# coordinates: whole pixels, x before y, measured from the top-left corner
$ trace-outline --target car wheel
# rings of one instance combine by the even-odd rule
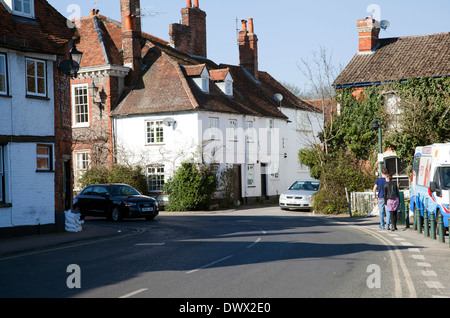
[[[111,212],[111,219],[114,221],[121,221],[122,217],[121,212],[119,207],[113,207],[113,208]]]

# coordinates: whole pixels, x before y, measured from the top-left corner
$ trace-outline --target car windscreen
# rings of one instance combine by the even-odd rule
[[[140,193],[132,187],[123,185],[115,185],[117,186],[112,186],[110,187],[110,191],[113,196],[125,196],[136,195],[140,195]]]
[[[288,189],[291,190],[297,190],[314,191],[318,191],[319,189],[319,182],[309,181],[297,181]]]
[[[442,175],[442,188],[445,189],[450,189],[450,167],[443,167],[441,171]]]

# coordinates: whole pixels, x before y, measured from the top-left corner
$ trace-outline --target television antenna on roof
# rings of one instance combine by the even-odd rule
[[[148,11],[146,10],[150,10],[153,9],[154,6],[148,6],[150,7],[141,8],[136,10],[136,16],[138,17],[155,16],[161,14],[166,14],[162,12]]]

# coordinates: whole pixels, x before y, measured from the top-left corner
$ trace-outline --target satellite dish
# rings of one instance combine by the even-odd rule
[[[274,95],[274,100],[277,102],[281,102],[283,99],[283,95],[282,95],[278,93]]]
[[[164,125],[169,127],[175,124],[176,123],[175,119],[171,118],[167,118],[163,120],[163,123]]]
[[[390,22],[387,20],[382,20],[380,23],[380,28],[384,30],[385,30],[390,26]]]

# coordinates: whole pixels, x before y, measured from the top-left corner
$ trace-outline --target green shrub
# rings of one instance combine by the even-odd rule
[[[143,172],[141,167],[131,167],[120,165],[115,165],[110,169],[104,166],[99,166],[93,167],[88,170],[80,177],[79,181],[82,187],[93,184],[112,183],[122,183],[127,184],[131,186],[144,194],[148,191],[147,186],[147,182],[145,174]]]
[[[355,162],[348,156],[342,153],[338,153],[328,159],[320,174],[321,188],[314,198],[313,209],[318,212],[328,214],[343,214],[348,213],[348,207],[345,187],[350,192],[364,191],[373,187],[374,179],[370,172],[365,170],[362,165]]]
[[[221,173],[220,184],[222,191],[223,206],[227,208],[229,208],[233,206],[234,200],[234,196],[236,188],[236,184],[238,180],[238,178],[233,168],[229,168]]]
[[[163,190],[169,197],[169,205],[164,208],[169,211],[191,211],[204,209],[208,209],[217,186],[217,176],[207,168],[198,168],[194,163],[183,163],[172,178],[165,184]]]

